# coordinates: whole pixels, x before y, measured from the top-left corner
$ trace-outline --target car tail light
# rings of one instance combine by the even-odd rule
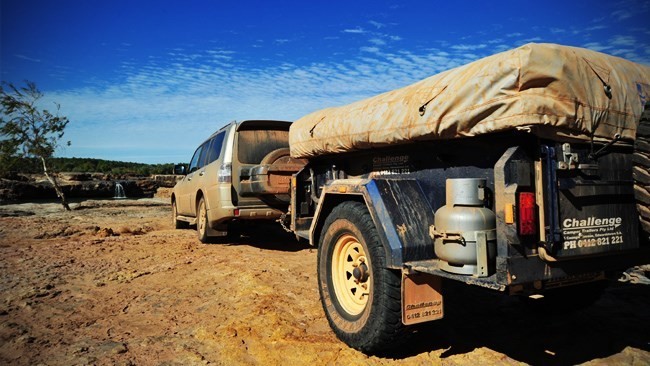
[[[218,174],[218,182],[221,183],[231,183],[232,179],[232,164],[230,163],[222,163],[219,169]]]
[[[526,236],[537,234],[536,219],[536,208],[535,193],[529,192],[519,192],[518,209],[518,215],[519,235]]]

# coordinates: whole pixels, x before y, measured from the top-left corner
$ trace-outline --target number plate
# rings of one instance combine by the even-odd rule
[[[440,277],[431,275],[421,274],[402,274],[402,322],[406,325],[415,324],[443,318],[443,299],[441,289],[442,282]]]

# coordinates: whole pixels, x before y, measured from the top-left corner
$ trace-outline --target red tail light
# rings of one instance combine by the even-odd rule
[[[523,236],[533,235],[537,234],[536,219],[536,209],[535,194],[531,192],[519,192],[518,216],[519,234]]]

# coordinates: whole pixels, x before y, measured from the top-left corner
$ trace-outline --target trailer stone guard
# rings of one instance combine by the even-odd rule
[[[318,269],[321,301],[332,330],[348,345],[368,353],[382,353],[406,340],[415,324],[444,317],[444,282],[451,280],[537,300],[543,311],[584,306],[598,298],[608,271],[623,270],[637,264],[650,263],[649,226],[638,218],[650,217],[650,195],[640,195],[641,189],[650,190],[650,144],[635,142],[638,133],[650,136],[649,105],[650,68],[596,52],[563,46],[530,44],[426,79],[414,85],[346,106],[317,111],[293,123],[289,133],[291,156],[307,162],[301,170],[296,165],[287,192],[291,198],[282,225],[319,248]],[[272,182],[273,172],[287,173],[287,169],[251,168],[252,194],[278,193]]]

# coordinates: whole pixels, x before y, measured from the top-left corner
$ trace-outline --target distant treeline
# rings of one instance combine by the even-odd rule
[[[116,161],[88,158],[51,158],[47,160],[49,170],[59,172],[96,173],[102,173],[120,175],[129,175],[146,176],[154,174],[173,174],[173,163],[159,164],[148,164]],[[5,174],[13,172],[18,173],[43,173],[43,167],[41,161],[35,158],[13,158],[9,166],[0,167],[0,174]]]

